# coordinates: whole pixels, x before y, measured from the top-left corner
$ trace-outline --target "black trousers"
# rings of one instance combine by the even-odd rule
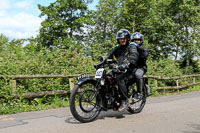
[[[128,100],[127,88],[125,82],[126,80],[127,82],[129,75],[132,73],[128,74],[130,73],[122,73],[118,75],[116,75],[116,82],[122,95],[122,100]]]
[[[146,71],[142,68],[138,68],[138,69],[131,72],[132,71],[125,72],[127,73],[123,73],[116,75],[116,82],[122,95],[122,100],[126,100],[128,99],[127,88],[125,82],[126,81],[128,81],[130,77],[130,75],[132,75],[133,74],[136,80],[137,92],[140,92],[138,93],[142,92],[143,86],[143,77]]]
[[[138,93],[142,92],[143,84],[143,77],[145,73],[145,70],[142,68],[138,68],[135,73],[136,83],[137,88],[137,92],[140,92]]]

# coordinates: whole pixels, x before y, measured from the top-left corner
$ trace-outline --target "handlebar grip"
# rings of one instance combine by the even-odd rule
[[[117,68],[113,68],[112,71],[114,73],[118,74],[122,73],[126,73],[127,71],[127,69],[126,69],[123,71],[122,71]]]
[[[100,68],[102,65],[103,64],[95,64],[94,67],[96,69]]]
[[[98,66],[98,64],[95,64],[94,67],[96,70]]]

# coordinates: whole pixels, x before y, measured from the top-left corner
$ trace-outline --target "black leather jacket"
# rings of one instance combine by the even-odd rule
[[[114,48],[110,55],[107,57],[110,59],[114,59],[118,65],[122,64],[124,63],[129,64],[129,69],[132,70],[136,68],[137,68],[138,61],[139,55],[137,48],[135,45],[131,45],[127,44],[128,45],[120,45]]]

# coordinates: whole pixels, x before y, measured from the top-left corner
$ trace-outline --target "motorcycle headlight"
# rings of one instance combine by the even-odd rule
[[[103,78],[101,81],[101,85],[105,85],[105,80]]]

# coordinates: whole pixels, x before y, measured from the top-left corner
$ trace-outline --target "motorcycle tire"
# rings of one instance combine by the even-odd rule
[[[136,92],[132,86],[130,90],[129,89],[129,104],[130,104],[129,106],[127,110],[129,112],[133,114],[140,113],[143,109],[145,105],[147,96],[147,90],[145,86],[144,86],[143,90],[141,94],[141,98],[137,101],[132,101],[130,100],[133,100],[133,98],[136,93]],[[130,102],[131,101],[131,104]]]
[[[70,97],[70,108],[71,112],[75,119],[83,123],[94,121],[101,111],[101,109],[99,105],[99,97],[95,89],[94,90],[96,83],[90,81],[86,81],[78,85],[75,85],[74,89],[73,89],[71,94]]]

